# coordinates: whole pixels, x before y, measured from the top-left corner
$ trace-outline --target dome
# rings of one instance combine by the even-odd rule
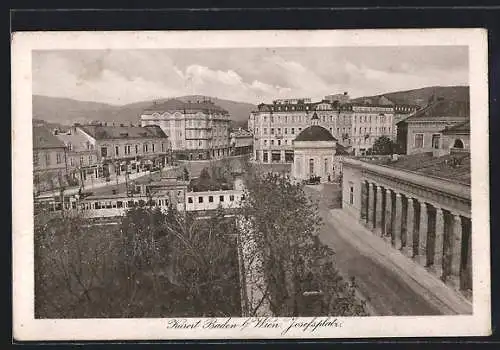
[[[320,126],[314,125],[308,127],[301,132],[299,134],[296,138],[295,141],[337,141],[328,130]]]

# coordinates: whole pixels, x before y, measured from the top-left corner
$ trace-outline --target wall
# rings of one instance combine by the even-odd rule
[[[342,190],[342,208],[351,215],[357,219],[360,217],[361,209],[361,185],[362,177],[361,168],[355,165],[352,165],[350,161],[347,160],[343,162]],[[353,188],[353,203],[350,202],[350,191],[351,185]]]
[[[320,176],[322,181],[328,181],[328,174],[332,180],[333,176],[333,168],[336,142],[322,141],[313,142],[309,141],[310,142],[295,142],[294,149],[294,161],[292,169],[292,177],[299,180],[306,180],[310,178],[310,159],[314,159],[314,176]],[[326,170],[325,169],[325,159],[327,159]]]
[[[186,211],[194,211],[215,210],[220,206],[225,209],[237,208],[240,206],[242,197],[243,191],[234,190],[230,190],[226,191],[218,191],[196,192],[186,192]],[[221,195],[225,199],[221,202],[220,200]],[[198,202],[201,197],[203,199],[202,203]],[[212,196],[213,202],[208,201]],[[233,197],[233,201],[229,200],[232,195]]]
[[[407,147],[406,145],[407,153],[405,154],[414,154],[433,151],[432,144],[432,134],[440,134],[442,139],[441,131],[448,127],[455,125],[463,121],[463,118],[458,120],[439,120],[427,122],[425,121],[420,122],[412,121],[408,122],[407,133]],[[423,134],[423,147],[419,148],[415,148],[415,134]]]

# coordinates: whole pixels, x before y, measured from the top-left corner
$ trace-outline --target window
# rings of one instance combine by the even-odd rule
[[[73,147],[73,145],[69,142],[68,141],[67,147],[69,151],[72,151]]]
[[[198,199],[198,201],[199,203],[203,203],[203,197],[199,196]]]
[[[291,134],[294,135],[295,133],[295,128],[291,128]]]
[[[274,128],[271,128],[270,131],[271,131],[271,135],[274,135]]]
[[[268,161],[268,152],[264,151],[266,152],[263,152],[263,162],[267,163]]]
[[[424,144],[423,143],[423,134],[415,134],[414,139],[414,147],[417,148],[423,148]]]
[[[62,162],[62,157],[61,153],[57,153],[56,156],[56,163],[59,164]]]
[[[264,139],[264,145],[267,146],[267,139]]]
[[[222,195],[219,196],[219,201],[222,202],[224,202],[224,196]]]
[[[213,203],[213,196],[209,196],[209,202],[212,203]]]
[[[309,159],[309,174],[312,176],[314,173],[314,159]]]
[[[92,159],[93,161],[92,156],[93,155],[89,155],[88,158],[89,164],[92,164]]]
[[[272,145],[274,145],[274,141],[272,138],[270,141],[271,146]]]
[[[84,156],[80,156],[80,165],[81,167],[84,163]]]
[[[324,174],[326,175],[328,171],[328,160],[326,157],[324,160]]]
[[[39,162],[39,156],[38,152],[34,152],[33,155],[33,164],[34,166],[38,166]]]
[[[230,201],[234,201],[234,195],[230,195]]]
[[[117,201],[117,206],[118,208],[122,208],[123,206],[123,202],[121,201]]]
[[[119,156],[119,147],[117,146],[115,146],[115,155],[118,156]]]
[[[281,134],[281,128],[278,128],[277,133],[280,134]]]
[[[70,165],[73,166],[74,166],[74,159],[72,156],[70,159]]]
[[[126,145],[125,147],[124,145],[124,152],[127,156],[128,155],[131,153],[131,147],[130,145]]]
[[[432,136],[432,148],[435,149],[439,149],[440,147],[440,134],[435,134],[433,135]]]
[[[349,201],[349,202],[352,206],[353,203],[354,195],[354,188],[351,184],[350,188]]]
[[[191,204],[193,203],[193,198],[192,197],[188,197],[188,203]]]
[[[154,154],[155,150],[155,145],[153,142],[152,147],[152,151]],[[200,143],[201,145],[201,140]]]
[[[277,140],[278,146],[282,145],[281,144],[281,140]]]
[[[145,153],[149,152],[148,151],[148,144],[144,144],[143,147],[144,154]]]
[[[135,153],[138,154],[138,145],[135,145]]]
[[[165,143],[162,143],[161,146],[161,152],[165,152],[164,147],[165,149],[164,144]]]
[[[302,130],[302,128],[298,128],[298,129],[299,134]]]
[[[287,134],[288,133],[288,129],[286,128],[284,128],[284,134]]]
[[[264,128],[264,134],[267,135],[267,128]]]

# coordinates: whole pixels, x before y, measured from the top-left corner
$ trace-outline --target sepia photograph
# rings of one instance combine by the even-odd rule
[[[14,33],[12,42],[13,136],[13,256],[14,336],[22,340],[196,339],[233,338],[308,338],[489,335],[490,326],[487,33],[479,29],[435,29],[427,30],[120,32]]]

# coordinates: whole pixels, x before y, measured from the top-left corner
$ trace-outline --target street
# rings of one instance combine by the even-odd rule
[[[337,268],[346,277],[355,277],[357,288],[362,297],[366,300],[374,313],[379,316],[398,315],[433,315],[467,313],[469,305],[454,297],[451,293],[432,278],[426,275],[426,271],[419,270],[418,277],[412,276],[412,269],[420,267],[411,265],[416,263],[402,256],[397,259],[406,259],[403,264],[395,265],[394,260],[384,259],[384,249],[387,249],[387,255],[394,254],[389,250],[394,250],[377,237],[372,237],[372,240],[379,240],[378,251],[375,250],[376,244],[359,238],[354,231],[359,230],[358,225],[353,218],[341,216],[342,211],[334,208],[340,195],[340,189],[338,185],[330,184],[323,184],[318,186],[306,186],[306,192],[314,200],[318,201],[319,213],[323,220],[323,224],[320,230],[320,237],[321,241],[331,247],[335,252]],[[427,284],[432,286],[427,290],[414,280],[419,278],[423,280],[431,280]],[[338,221],[332,216],[332,211],[340,214]],[[438,297],[432,295],[435,291],[442,294]]]

